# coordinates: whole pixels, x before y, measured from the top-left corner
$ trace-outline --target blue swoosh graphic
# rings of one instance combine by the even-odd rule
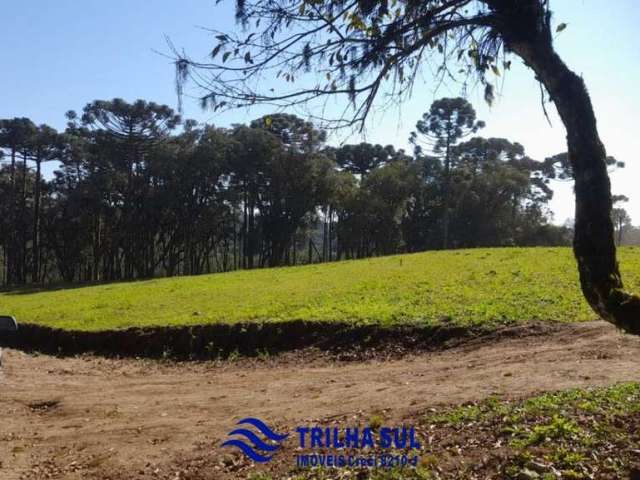
[[[245,436],[249,440],[253,443],[256,448],[260,450],[271,451],[276,451],[281,447],[278,445],[271,445],[266,443],[261,439],[257,435],[251,431],[246,429],[237,429],[230,432],[229,436],[236,434]]]
[[[264,436],[271,440],[280,442],[287,438],[288,434],[283,435],[279,435],[272,431],[265,423],[260,420],[256,418],[248,417],[237,422],[238,425],[244,424],[248,424],[253,426],[257,428]]]
[[[237,447],[243,451],[243,453],[254,461],[259,463],[263,463],[267,462],[271,460],[272,456],[264,456],[257,453],[249,446],[243,442],[238,440],[230,440],[223,443],[222,446],[233,446]]]

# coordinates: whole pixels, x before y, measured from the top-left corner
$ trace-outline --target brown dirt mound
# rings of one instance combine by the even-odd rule
[[[402,355],[414,351],[427,351],[461,341],[490,335],[509,336],[541,334],[562,328],[558,323],[540,322],[501,328],[465,327],[453,325],[401,325],[386,327],[374,324],[356,324],[343,322],[286,321],[288,322],[218,324],[175,327],[157,327],[91,332],[65,330],[32,324],[21,324],[17,333],[5,338],[0,338],[0,344],[21,350],[61,356],[70,356],[89,353],[111,357],[169,358],[179,360],[221,359],[236,355],[251,356],[261,356],[311,347],[336,354],[349,355],[357,359],[374,355],[378,352],[395,352]]]

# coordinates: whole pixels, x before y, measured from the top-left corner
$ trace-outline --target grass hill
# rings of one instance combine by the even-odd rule
[[[445,322],[457,325],[492,325],[534,320],[570,322],[589,320],[596,318],[580,294],[575,263],[569,248],[496,248],[430,252],[307,266],[257,270],[39,291],[16,290],[0,293],[0,314],[12,314],[22,322],[83,331],[98,331],[140,326],[192,325],[223,322],[308,320],[317,321],[346,321],[382,324],[415,323],[430,325]],[[640,249],[629,247],[620,249],[621,267],[628,289],[640,290]]]

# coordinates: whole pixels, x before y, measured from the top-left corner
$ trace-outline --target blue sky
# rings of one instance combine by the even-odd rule
[[[131,101],[140,98],[176,106],[173,65],[156,51],[167,52],[165,35],[196,59],[204,59],[214,44],[212,36],[200,27],[228,30],[235,27],[232,0],[216,5],[214,0],[111,0],[107,2],[95,0],[46,0],[5,0],[2,7],[3,21],[0,30],[0,65],[4,66],[0,79],[0,117],[28,116],[38,123],[47,123],[58,128],[64,128],[64,113],[70,109],[80,110],[88,101],[121,97]],[[556,47],[570,67],[583,76],[590,91],[598,119],[601,136],[609,154],[626,163],[626,168],[612,174],[613,192],[627,195],[632,201],[626,206],[636,224],[640,223],[640,163],[636,158],[640,149],[640,134],[637,117],[640,112],[640,3],[636,0],[551,0],[555,23],[566,22],[569,27],[557,37]],[[497,102],[490,108],[483,102],[481,92],[471,92],[470,99],[487,125],[482,134],[486,136],[502,136],[523,144],[531,157],[540,159],[565,150],[565,133],[552,105],[552,128],[548,124],[541,110],[539,88],[530,71],[514,60],[514,66],[506,76]],[[374,116],[367,126],[366,141],[407,147],[407,138],[417,119],[436,97],[459,95],[458,87],[444,85],[436,92],[428,80],[418,86],[412,99],[399,110]],[[186,98],[184,116],[222,126],[247,121],[267,112],[260,110],[216,114],[201,111],[196,101]],[[558,223],[573,215],[573,196],[570,184],[555,183],[556,195],[551,205]],[[344,134],[330,138],[332,142],[345,141]],[[361,137],[353,135],[346,140],[359,142]]]

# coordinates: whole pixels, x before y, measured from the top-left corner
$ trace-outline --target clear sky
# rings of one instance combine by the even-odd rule
[[[64,113],[70,109],[80,110],[88,101],[121,97],[130,101],[140,98],[177,106],[172,62],[155,51],[168,52],[165,35],[179,48],[183,48],[195,59],[204,59],[216,41],[200,26],[224,30],[234,29],[233,0],[216,5],[215,0],[82,0],[4,0],[1,8],[3,20],[0,30],[0,117],[27,116],[37,122],[64,129]],[[627,167],[612,174],[613,193],[627,195],[631,200],[626,207],[636,224],[640,223],[640,162],[637,158],[640,148],[640,133],[636,116],[640,111],[640,0],[551,0],[555,23],[565,22],[569,27],[557,37],[556,46],[568,65],[584,77],[592,97],[599,123],[600,133],[609,154],[626,163]],[[501,136],[522,143],[531,157],[541,159],[566,150],[564,130],[551,105],[552,126],[548,125],[540,106],[540,92],[532,73],[514,60],[514,66],[506,76],[497,102],[490,108],[483,103],[481,92],[471,92],[470,99],[487,125],[482,134],[486,136]],[[413,99],[400,110],[373,118],[366,131],[366,141],[408,148],[407,138],[417,119],[436,97],[459,95],[458,88],[443,86],[437,91],[428,82],[417,88]],[[222,126],[247,121],[267,112],[260,110],[215,114],[201,111],[197,101],[185,98],[184,116]],[[573,216],[573,196],[570,183],[554,183],[556,194],[551,204],[557,224]],[[343,136],[329,139],[334,142],[345,140]],[[349,141],[360,141],[360,137],[352,136]]]

